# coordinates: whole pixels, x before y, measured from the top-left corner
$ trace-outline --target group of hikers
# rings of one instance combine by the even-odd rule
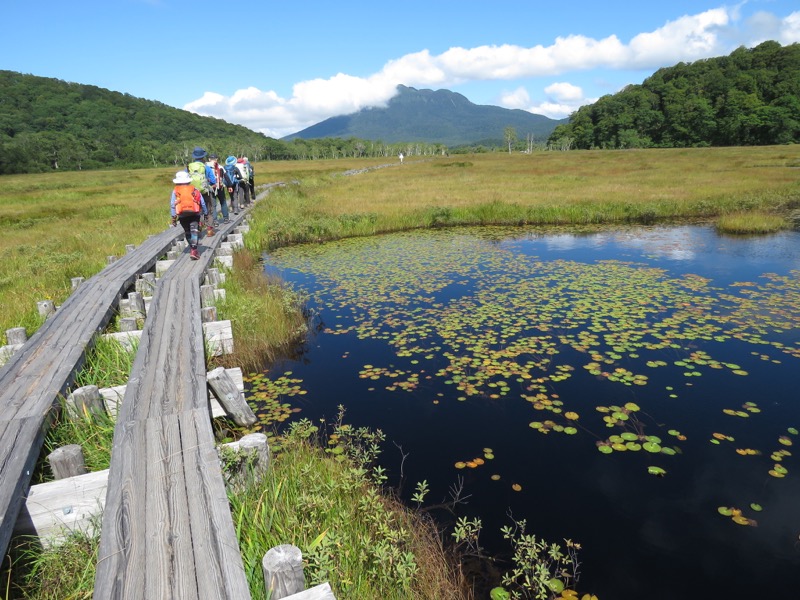
[[[220,164],[218,155],[213,153],[209,155],[202,147],[195,147],[192,153],[192,160],[185,169],[177,172],[173,180],[175,186],[171,195],[171,225],[181,224],[190,247],[190,255],[193,260],[199,259],[197,247],[201,229],[201,218],[205,217],[209,235],[213,235],[215,227],[219,225],[221,215],[223,223],[229,223],[230,215],[228,200],[230,198],[230,209],[236,214],[255,199],[254,170],[247,157],[228,156],[224,164]]]

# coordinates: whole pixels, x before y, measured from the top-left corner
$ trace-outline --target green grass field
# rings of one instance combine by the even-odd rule
[[[402,166],[394,159],[346,159],[319,161],[275,161],[256,164],[257,183],[298,182],[275,193],[256,211],[255,230],[247,244],[256,251],[286,243],[430,226],[495,223],[571,224],[648,222],[687,218],[712,218],[755,211],[783,216],[800,207],[800,146],[569,152],[559,153],[458,155],[428,159],[409,157]],[[74,172],[2,177],[0,189],[1,261],[0,266],[0,334],[10,327],[25,326],[30,335],[40,324],[35,301],[50,298],[59,304],[68,296],[72,276],[89,277],[103,268],[109,255],[122,255],[126,244],[137,244],[167,226],[173,169]],[[348,177],[337,176],[346,171],[388,164],[392,166]]]

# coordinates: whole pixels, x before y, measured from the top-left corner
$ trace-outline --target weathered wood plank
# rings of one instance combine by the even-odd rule
[[[336,600],[335,595],[334,595],[329,583],[324,583],[284,598],[283,600]]]
[[[202,325],[200,317],[200,277],[213,257],[210,249],[203,249],[199,261],[189,261],[183,253],[158,284],[150,305],[130,378],[117,417],[106,504],[104,511],[94,596],[100,598],[218,598],[245,599],[250,597],[226,494],[209,415]]]
[[[58,396],[65,392],[83,363],[86,349],[92,342],[93,336],[107,324],[122,292],[134,282],[139,273],[149,270],[157,259],[177,238],[176,232],[167,231],[147,239],[140,247],[81,284],[62,305],[0,369],[0,413],[5,421],[0,427],[0,553],[5,553],[44,438],[45,420]]]

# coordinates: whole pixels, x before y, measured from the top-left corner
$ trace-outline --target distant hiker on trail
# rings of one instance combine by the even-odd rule
[[[219,222],[219,214],[217,208],[217,202],[221,208],[223,223],[229,223],[229,213],[226,198],[226,189],[223,180],[223,168],[219,163],[217,154],[213,153],[209,155],[209,159],[206,163],[206,166],[210,167],[214,173],[217,182],[211,186],[211,204],[209,212],[213,215],[214,226],[218,226]]]
[[[248,182],[250,190],[250,197],[253,202],[255,201],[256,197],[254,183],[254,169],[252,165],[249,161],[248,157],[244,156],[243,159],[247,166],[249,171],[249,175]]]
[[[250,204],[252,200],[251,197],[250,181],[251,177],[251,171],[249,163],[245,157],[241,157],[236,162],[236,168],[240,173],[242,181],[241,189],[244,189],[244,204]]]
[[[207,215],[208,211],[203,197],[199,190],[193,185],[190,174],[186,171],[178,171],[173,180],[175,186],[171,195],[171,214],[172,220],[171,225],[175,226],[178,220],[184,230],[186,239],[190,246],[190,257],[194,260],[199,260],[198,245],[201,214]]]
[[[187,170],[191,178],[192,183],[201,193],[207,207],[211,206],[211,200],[212,188],[217,182],[216,177],[212,169],[206,165],[203,161],[207,154],[203,148],[199,147],[195,147],[192,154],[193,162],[188,163]],[[213,229],[208,233],[213,236]]]
[[[399,160],[402,165],[404,158],[404,155],[401,151],[399,154]]]
[[[238,214],[242,207],[241,205],[240,188],[243,184],[241,174],[237,167],[237,160],[235,156],[228,156],[225,163],[224,170],[224,183],[231,199],[231,207],[235,214]]]

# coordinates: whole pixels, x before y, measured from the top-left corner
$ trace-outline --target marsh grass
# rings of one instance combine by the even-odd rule
[[[302,182],[275,191],[256,210],[258,222],[247,246],[258,252],[284,244],[423,227],[476,224],[544,224],[634,223],[687,218],[710,219],[724,214],[755,210],[777,213],[800,207],[800,146],[559,152],[508,155],[504,153],[428,158],[409,157],[401,167],[394,158],[263,162],[256,165],[256,182]],[[60,305],[71,291],[70,278],[92,276],[105,266],[107,256],[124,254],[125,244],[136,244],[167,227],[170,184],[176,168],[78,172],[4,176],[0,188],[0,254],[4,257],[0,265],[0,336],[11,327],[24,326],[31,335],[41,324],[35,302],[47,298]],[[353,176],[340,176],[345,171],[387,165],[383,168]]]
[[[244,249],[234,254],[234,269],[226,276],[226,298],[217,302],[218,318],[232,320],[235,354],[215,358],[213,363],[223,366],[240,366],[246,371],[258,371],[278,357],[292,354],[296,346],[302,341],[308,330],[307,318],[303,310],[305,299],[278,279],[265,276],[262,266],[253,252]]]
[[[790,224],[789,220],[780,215],[761,212],[749,212],[745,213],[738,213],[720,216],[715,223],[716,230],[720,233],[739,235],[760,235],[772,233],[789,228]]]
[[[131,339],[133,349],[129,350],[113,338],[98,336],[93,346],[87,353],[83,368],[76,375],[74,387],[79,387],[89,385],[95,385],[101,388],[119,386],[127,383],[139,343],[136,339]]]
[[[274,191],[267,204],[256,208],[257,219],[247,243],[254,249],[271,249],[282,245],[375,234],[414,228],[482,224],[513,225],[562,225],[652,223],[687,219],[706,220],[730,213],[755,210],[779,214],[800,206],[800,182],[796,167],[800,158],[800,148],[793,146],[631,151],[543,152],[530,155],[492,154],[407,161],[402,167],[379,169],[361,175],[346,177],[312,172],[300,177],[300,183]]]
[[[424,598],[451,599],[470,597],[463,578],[448,562],[438,534],[430,521],[407,509],[389,495],[380,492],[371,470],[343,453],[327,453],[321,446],[317,427],[305,420],[294,424],[282,440],[282,449],[275,457],[264,480],[252,479],[247,487],[229,495],[252,597],[265,598],[261,561],[266,550],[281,543],[292,543],[302,550],[306,565],[304,570],[308,587],[329,580],[337,597],[356,600]]]
[[[71,533],[62,545],[44,549],[34,540],[19,538],[12,541],[9,557],[12,562],[11,568],[6,571],[6,598],[14,598],[32,600],[88,600],[92,598],[99,540],[99,536],[77,531]]]

